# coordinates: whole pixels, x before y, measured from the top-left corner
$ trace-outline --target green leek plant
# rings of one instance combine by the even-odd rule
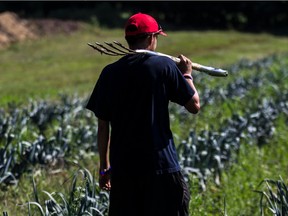
[[[102,191],[99,188],[98,182],[96,182],[95,177],[86,168],[81,168],[74,173],[71,184],[71,189],[67,197],[63,193],[57,192],[52,192],[42,191],[47,195],[48,199],[42,205],[39,199],[39,193],[35,183],[33,179],[33,185],[34,197],[35,201],[30,201],[22,205],[28,205],[28,215],[31,216],[38,212],[42,216],[56,215],[59,216],[83,216],[81,215],[105,216],[108,211],[109,200],[109,196],[108,192]]]
[[[280,180],[276,180],[266,179],[260,183],[262,184],[260,185],[265,184],[266,186],[266,190],[258,191],[260,190],[255,190],[255,192],[260,193],[261,197],[260,200],[260,204],[261,216],[264,216],[265,209],[267,209],[271,212],[273,216],[284,216],[288,215],[288,189],[281,176],[280,175]]]

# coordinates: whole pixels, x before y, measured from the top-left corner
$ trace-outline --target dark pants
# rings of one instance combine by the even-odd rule
[[[112,177],[111,184],[109,216],[188,216],[189,214],[188,209],[190,197],[188,188],[181,172],[175,172],[177,173],[149,176],[139,175]]]

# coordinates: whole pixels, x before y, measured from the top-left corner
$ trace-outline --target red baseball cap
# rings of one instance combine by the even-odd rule
[[[128,20],[125,26],[125,36],[133,36],[147,33],[156,34],[160,34],[164,36],[167,36],[167,34],[163,32],[163,31],[161,27],[153,17],[149,15],[141,13],[137,13],[137,14],[132,15]]]

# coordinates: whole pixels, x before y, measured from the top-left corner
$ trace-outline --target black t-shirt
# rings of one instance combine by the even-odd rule
[[[161,56],[152,56],[141,54],[135,55],[128,55],[109,65],[104,68],[98,80],[87,104],[86,108],[94,112],[97,118],[111,122],[110,159],[113,175],[130,172],[137,173],[153,172],[157,174],[175,172],[180,170],[176,151],[170,127],[168,107],[169,100],[184,106],[194,94],[193,89],[189,86],[187,82],[176,65],[171,59]]]

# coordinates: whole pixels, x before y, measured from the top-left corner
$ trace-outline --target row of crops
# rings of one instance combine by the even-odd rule
[[[255,144],[259,146],[267,144],[275,132],[275,121],[280,115],[284,115],[287,122],[288,110],[288,92],[285,86],[288,77],[287,64],[275,56],[271,56],[260,61],[254,62],[242,61],[231,67],[232,74],[236,74],[248,69],[250,74],[248,77],[240,77],[229,83],[227,87],[220,87],[213,89],[204,89],[204,95],[203,100],[205,104],[225,103],[239,97],[245,105],[245,109],[241,110],[236,110],[230,106],[232,116],[224,120],[217,131],[207,130],[202,130],[198,135],[192,130],[188,139],[183,141],[178,148],[179,155],[186,174],[195,173],[199,178],[203,189],[205,189],[205,184],[207,177],[214,174],[216,183],[220,185],[220,178],[221,172],[227,163],[231,163],[237,160],[237,154],[241,143]],[[273,92],[267,96],[261,95],[257,98],[253,98],[253,101],[247,103],[247,98],[249,101],[249,92],[266,87],[273,88]],[[272,65],[278,64],[279,71],[273,71]]]
[[[86,112],[83,108],[84,100],[76,97],[69,97],[63,95],[58,103],[50,103],[47,101],[30,101],[27,106],[19,108],[16,104],[9,104],[7,110],[0,110],[0,139],[1,143],[0,156],[1,161],[0,170],[0,184],[17,184],[17,180],[31,165],[40,164],[54,164],[69,156],[73,156],[75,160],[79,160],[87,154],[96,151],[96,137],[97,139],[96,129],[97,123],[90,112]]]
[[[214,122],[218,127],[197,131],[191,128],[191,132],[187,134],[188,138],[179,143],[178,148],[179,157],[187,182],[192,175],[197,177],[201,188],[205,191],[207,179],[212,176],[217,184],[221,184],[221,173],[226,166],[236,161],[241,142],[259,146],[267,144],[275,132],[275,120],[280,116],[284,116],[287,122],[288,106],[287,77],[288,76],[286,56],[277,56],[273,55],[261,60],[253,62],[246,60],[241,61],[228,68],[232,79],[227,86],[217,85],[212,89],[204,86],[199,91],[204,112],[214,106],[226,105],[232,114],[221,122]],[[41,101],[29,101],[28,105],[20,106],[12,103],[0,111],[0,185],[17,184],[22,174],[30,171],[30,167],[39,164],[46,166],[65,162],[67,158],[74,161],[78,161],[90,154],[97,152],[97,123],[92,113],[83,108],[87,100],[76,96],[70,97],[64,94],[57,102]],[[31,205],[37,206],[42,215],[106,215],[108,206],[108,193],[99,190],[96,178],[86,168],[81,168],[73,177],[71,192],[67,195],[57,192],[47,193],[48,200],[42,206],[37,197],[37,188],[34,183],[35,201],[27,203],[30,215],[32,215]],[[171,118],[186,118],[186,113],[175,105],[171,105]],[[260,93],[255,97],[258,88],[269,88],[269,94]],[[283,180],[282,183],[276,182],[282,188],[286,187]],[[197,82],[201,83],[200,77],[196,77]],[[78,183],[80,174],[82,183]],[[269,200],[274,198],[266,196]],[[278,212],[278,208],[272,211]],[[284,195],[285,190],[281,190]]]

